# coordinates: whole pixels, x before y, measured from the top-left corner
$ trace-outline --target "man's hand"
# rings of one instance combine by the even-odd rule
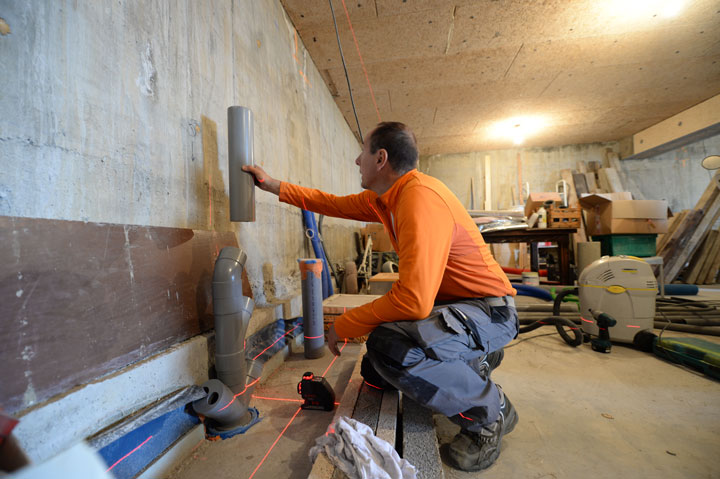
[[[253,175],[255,184],[258,187],[263,190],[274,194],[279,195],[280,191],[280,181],[273,178],[264,171],[261,167],[253,165],[246,165],[241,168],[247,172]]]
[[[337,334],[335,330],[334,324],[332,324],[329,329],[327,333],[328,348],[335,356],[339,356],[341,354],[339,348],[338,350],[337,344],[339,339]]]

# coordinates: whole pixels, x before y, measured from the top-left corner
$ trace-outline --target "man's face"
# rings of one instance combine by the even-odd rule
[[[370,140],[372,133],[371,131],[365,138],[363,145],[362,151],[358,157],[357,157],[355,162],[359,167],[361,178],[361,187],[365,189],[370,189],[378,176],[377,163],[378,151],[374,154],[370,154]]]

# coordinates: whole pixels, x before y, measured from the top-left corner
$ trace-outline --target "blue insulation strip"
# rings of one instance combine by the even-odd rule
[[[100,449],[99,454],[105,461],[114,477],[120,479],[129,479],[134,477],[153,461],[157,457],[161,455],[178,439],[199,423],[198,418],[185,412],[185,406],[181,406],[141,426]]]

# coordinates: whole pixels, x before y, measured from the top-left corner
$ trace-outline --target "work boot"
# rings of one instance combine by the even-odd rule
[[[518,421],[518,416],[510,401],[498,386],[501,397],[501,409],[499,418],[493,423],[483,427],[478,433],[464,429],[455,436],[449,447],[449,456],[452,466],[464,471],[479,471],[490,467],[500,455],[502,437],[513,430]]]
[[[379,375],[379,373],[375,370],[366,354],[361,361],[361,374],[366,383],[375,388],[390,391],[396,390],[396,388]]]
[[[488,354],[482,358],[476,359],[470,362],[470,366],[482,377],[485,379],[489,378],[493,370],[499,366],[504,357],[504,349],[500,349]]]

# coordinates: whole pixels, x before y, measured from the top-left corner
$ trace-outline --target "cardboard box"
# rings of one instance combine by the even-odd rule
[[[383,252],[394,251],[390,238],[383,225],[376,223],[372,223],[361,229],[361,233],[365,239],[369,235],[372,239],[372,250],[374,251]]]
[[[587,211],[586,224],[587,232],[589,236],[612,234],[651,234],[666,233],[668,229],[667,212],[667,202],[663,200],[633,200],[629,192],[584,195],[579,201],[581,206]]]
[[[537,193],[530,193],[526,202],[525,208],[524,212],[526,217],[530,217],[532,213],[536,211],[548,200],[552,200],[557,203],[561,203],[562,199],[560,194],[556,192],[541,192]]]

